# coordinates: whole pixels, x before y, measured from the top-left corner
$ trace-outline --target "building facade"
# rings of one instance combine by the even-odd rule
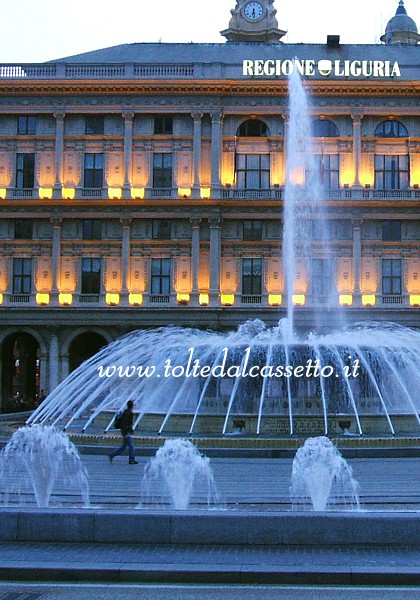
[[[327,258],[318,233],[321,223],[313,221],[311,272],[302,272],[295,284],[296,318],[299,326],[310,331],[314,309],[325,306],[325,324],[331,321],[325,291],[334,285],[336,306],[342,305],[348,323],[371,319],[418,327],[420,320],[420,48],[416,24],[408,16],[402,0],[382,39],[383,45],[341,45],[338,35],[329,36],[325,44],[282,44],[273,1],[238,0],[221,44],[128,44],[41,64],[0,65],[0,372],[2,411],[17,407],[21,396],[30,407],[43,389],[47,394],[83,361],[107,343],[131,330],[171,324],[225,330],[256,316],[272,326],[285,314],[285,284],[282,263],[282,219],[288,127],[288,75],[298,68],[310,95],[315,151],[325,192],[330,253]],[[305,173],[299,174],[296,185],[305,186]]]

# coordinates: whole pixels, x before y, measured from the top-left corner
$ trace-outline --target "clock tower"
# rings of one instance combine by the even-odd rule
[[[275,16],[277,11],[273,6],[274,0],[237,0],[235,8],[231,10],[231,17],[228,29],[222,31],[221,35],[225,36],[229,42],[256,42],[279,43],[281,38],[287,33],[279,29],[277,20]]]

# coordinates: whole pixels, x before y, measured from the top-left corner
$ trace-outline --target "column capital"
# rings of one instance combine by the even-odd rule
[[[354,230],[355,229],[360,229],[363,223],[363,219],[359,218],[352,218],[351,221]]]
[[[210,227],[211,228],[219,228],[222,222],[222,218],[219,216],[215,217],[209,217],[208,220]]]
[[[212,123],[216,124],[220,124],[224,121],[223,120],[224,115],[222,111],[213,111],[209,114],[211,115]]]
[[[122,116],[126,123],[128,122],[130,123],[133,121],[134,117],[135,116],[133,112],[124,112],[123,111]]]
[[[119,219],[120,223],[122,224],[123,228],[129,228],[132,222],[132,218],[128,217],[123,217]]]
[[[61,217],[57,217],[55,216],[50,218],[50,222],[51,222],[54,228],[59,228],[61,227],[62,219]]]
[[[57,122],[59,122],[63,123],[65,118],[66,114],[63,110],[63,112],[59,111],[61,112],[54,112],[53,115]]]
[[[191,115],[194,121],[196,121],[200,122],[203,116],[203,112],[192,112]]]
[[[355,111],[351,113],[351,117],[353,121],[354,124],[361,124],[362,118],[363,120],[364,114],[360,111]]]
[[[191,217],[190,219],[190,223],[191,223],[193,228],[195,228],[199,227],[202,220],[200,217]]]

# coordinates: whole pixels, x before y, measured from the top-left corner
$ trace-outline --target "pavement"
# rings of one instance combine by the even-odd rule
[[[349,545],[344,538],[341,544],[330,547],[294,545],[202,545],[191,543],[187,545],[66,543],[52,542],[0,542],[0,580],[39,581],[153,582],[247,584],[251,583],[365,585],[420,585],[420,539],[418,545]],[[258,510],[290,510],[289,488],[292,459],[212,458],[211,463],[219,493],[223,500],[225,509],[241,511]],[[349,460],[355,478],[359,481],[362,510],[386,510],[420,514],[420,458],[367,458]],[[106,456],[97,454],[81,456],[88,473],[92,506],[126,511],[138,506],[142,476],[148,457],[140,457],[138,465],[129,465],[127,456],[120,456],[110,465]],[[64,509],[77,504],[76,499],[58,482],[57,493],[52,500],[53,506]],[[201,503],[202,498],[199,492],[192,500]]]

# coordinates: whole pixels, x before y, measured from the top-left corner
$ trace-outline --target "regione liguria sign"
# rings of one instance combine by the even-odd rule
[[[254,60],[243,60],[243,76],[260,77],[289,77],[296,68],[302,77],[307,77],[322,78],[337,77],[360,78],[386,78],[401,77],[401,71],[398,62],[377,60],[330,60],[326,59],[318,60],[312,59],[294,60],[288,59],[284,60],[278,59],[273,59],[263,60],[258,59]]]

